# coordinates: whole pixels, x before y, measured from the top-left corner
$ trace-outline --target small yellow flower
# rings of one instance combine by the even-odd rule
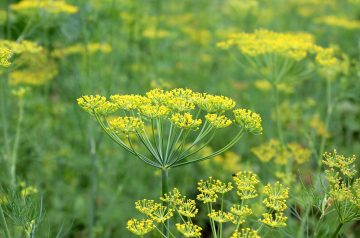
[[[138,133],[144,130],[144,125],[143,121],[139,118],[133,117],[113,117],[115,118],[110,118],[108,121],[110,129],[114,131],[116,133],[123,133],[127,135],[130,133]]]
[[[246,130],[255,134],[262,134],[263,129],[261,123],[262,121],[260,115],[250,110],[244,109],[237,109],[233,111],[235,118],[235,122]]]
[[[70,14],[74,14],[78,12],[80,10],[75,6],[71,5],[62,0],[58,0],[54,1],[50,0],[23,0],[18,3],[14,4],[11,4],[11,9],[15,11],[19,11],[22,12],[28,10],[32,10],[37,9],[44,10],[50,13],[56,14],[63,13]]]
[[[207,94],[199,94],[196,100],[196,104],[203,110],[209,113],[222,113],[225,111],[230,110],[234,108],[236,104],[232,99],[224,96],[213,95]]]
[[[287,217],[283,215],[284,214],[280,212],[276,212],[274,215],[269,213],[266,213],[262,214],[263,217],[264,218],[259,220],[266,225],[270,226],[271,227],[277,228],[281,227],[285,227],[286,225]]]
[[[0,66],[2,66],[6,67],[10,65],[11,63],[10,64],[9,60],[11,56],[11,50],[10,50],[6,48],[1,48],[0,46]]]
[[[211,114],[207,114],[206,113],[205,118],[210,124],[216,128],[224,128],[230,126],[232,123],[233,122],[224,115]]]
[[[324,158],[322,162],[330,168],[339,169],[342,174],[350,178],[351,178],[358,172],[355,170],[355,166],[354,163],[356,159],[357,158],[353,155],[352,157],[346,157],[342,155],[336,154],[338,153],[335,149],[333,153],[324,153]]]
[[[151,219],[159,223],[163,223],[168,220],[173,216],[173,210],[165,206],[159,204],[155,206],[155,208],[150,215],[149,215]]]
[[[257,175],[249,171],[245,171],[243,172],[239,172],[233,176],[233,178],[237,186],[237,193],[240,198],[240,199],[245,200],[257,197],[258,195],[257,193],[256,186],[259,182]]]
[[[249,228],[243,228],[239,231],[235,231],[230,238],[261,238],[257,233],[257,231],[255,230],[253,230]]]
[[[192,222],[186,222],[185,224],[181,224],[177,223],[176,226],[177,230],[181,233],[186,237],[196,237],[201,236],[201,232],[202,228],[196,225],[191,223]]]
[[[154,225],[152,220],[150,219],[142,220],[132,219],[127,222],[127,228],[128,230],[136,235],[141,236],[143,236],[148,233],[154,229],[155,229],[155,225]]]
[[[106,115],[108,114],[116,111],[116,106],[112,103],[107,101],[105,97],[98,95],[86,95],[77,99],[77,104],[81,107],[86,111],[93,115],[95,114]]]
[[[198,212],[198,209],[196,207],[196,203],[195,201],[191,199],[187,199],[180,204],[178,208],[178,212],[183,216],[188,217],[195,217]]]
[[[159,204],[155,203],[154,200],[143,199],[135,202],[135,208],[142,213],[149,216],[156,208]]]
[[[245,219],[253,213],[251,208],[249,208],[246,204],[245,206],[234,204],[230,209],[230,210],[234,217],[233,216],[232,222],[237,225],[240,224],[242,224],[247,220]]]
[[[119,109],[128,110],[132,110],[136,109],[140,106],[149,101],[144,97],[143,96],[131,94],[132,95],[121,95],[117,94],[115,95],[110,96],[110,101]]]
[[[234,215],[230,213],[221,211],[214,211],[210,213],[209,212],[208,217],[209,217],[215,221],[219,223],[225,223],[233,220],[234,219]]]
[[[269,183],[263,188],[263,194],[267,196],[263,201],[266,207],[267,207],[273,210],[281,212],[285,210],[287,208],[286,204],[286,200],[288,196],[289,189],[284,187],[281,183],[277,181],[274,185]]]
[[[201,125],[202,121],[201,119],[193,119],[192,115],[189,113],[179,114],[181,113],[176,113],[171,116],[170,121],[176,125],[176,126],[184,129],[188,129],[197,130],[200,125]]]

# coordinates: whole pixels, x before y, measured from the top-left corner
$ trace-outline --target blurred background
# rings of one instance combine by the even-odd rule
[[[112,142],[91,117],[77,106],[76,99],[85,94],[142,94],[153,88],[169,89],[183,87],[198,91],[225,95],[233,98],[239,106],[254,110],[262,116],[264,132],[261,136],[248,135],[229,151],[211,160],[171,171],[170,187],[176,187],[190,197],[195,197],[197,180],[211,176],[230,180],[232,174],[240,170],[250,169],[258,173],[263,181],[272,181],[279,178],[274,172],[279,165],[263,163],[251,150],[276,136],[271,87],[265,79],[238,63],[239,52],[235,50],[221,50],[215,44],[225,39],[229,33],[252,32],[257,29],[267,29],[277,32],[306,32],[313,35],[318,45],[335,49],[340,62],[330,76],[319,70],[315,70],[303,80],[284,82],[280,89],[281,118],[287,141],[300,144],[312,151],[309,160],[294,169],[294,178],[300,170],[307,184],[312,184],[315,177],[312,171],[317,166],[319,149],[324,140],[324,150],[336,149],[346,155],[360,155],[360,1],[356,0],[185,0],[181,1],[171,0],[87,0],[41,1],[40,5],[29,4],[36,1],[1,0],[0,5],[0,47],[7,46],[13,50],[12,66],[0,69],[1,90],[0,145],[1,184],[0,201],[4,206],[11,225],[15,231],[27,226],[35,219],[38,225],[35,237],[133,237],[125,228],[126,221],[135,214],[134,201],[144,198],[155,199],[160,196],[160,175]],[[326,86],[330,79],[332,87],[331,94],[332,113],[329,122],[326,122],[328,106]],[[9,161],[16,157],[16,180],[12,181],[8,169]],[[30,191],[25,204],[19,194],[8,189],[15,181],[18,191]],[[360,231],[359,223],[347,228],[349,237],[357,237]],[[228,132],[224,129],[223,135],[214,140],[213,145],[221,145]],[[295,217],[289,222],[288,231],[297,229],[298,223]],[[20,230],[17,237],[26,237]]]

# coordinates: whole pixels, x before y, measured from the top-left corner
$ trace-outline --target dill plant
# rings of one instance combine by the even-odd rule
[[[135,207],[142,215],[143,219],[130,219],[127,224],[127,229],[134,234],[138,236],[143,237],[154,230],[158,232],[163,238],[167,236],[157,226],[173,218],[177,217],[175,226],[177,233],[168,226],[165,227],[169,231],[170,237],[179,237],[179,233],[183,237],[203,237],[202,232],[203,228],[194,222],[199,214],[200,205],[204,206],[207,213],[208,223],[210,224],[212,237],[217,238],[229,237],[234,238],[241,238],[245,237],[254,238],[260,238],[265,225],[268,229],[278,229],[286,226],[287,218],[283,213],[287,208],[287,202],[289,189],[279,182],[269,183],[261,189],[259,180],[257,174],[250,171],[241,171],[233,175],[233,182],[225,182],[211,177],[205,180],[200,180],[197,184],[198,193],[195,200],[187,198],[176,188],[163,195],[160,200],[168,204],[168,208],[153,200],[144,199],[135,202]],[[258,214],[252,207],[263,204],[263,211],[262,218],[253,220]],[[235,195],[236,199],[231,199],[231,195]]]
[[[113,95],[108,99],[99,95],[92,95],[80,97],[77,101],[80,106],[94,117],[103,129],[116,143],[148,165],[161,170],[162,174],[162,194],[166,194],[168,190],[168,175],[169,169],[203,161],[214,157],[224,152],[234,145],[246,131],[257,135],[262,133],[261,117],[256,113],[246,109],[235,109],[236,103],[230,98],[223,96],[194,92],[189,89],[178,88],[168,91],[157,89],[152,90],[143,95]],[[213,140],[219,130],[230,126],[234,128],[237,132],[227,144],[214,152],[197,157],[200,151]],[[144,148],[148,155],[144,154]]]
[[[217,47],[227,50],[234,48],[241,53],[238,63],[244,67],[249,69],[256,75],[267,80],[271,84],[274,101],[273,106],[275,111],[277,127],[277,134],[282,144],[285,143],[280,117],[281,116],[280,107],[280,100],[279,89],[284,82],[290,83],[300,81],[306,79],[314,70],[310,63],[315,62],[318,67],[325,68],[330,68],[339,63],[333,48],[325,48],[316,44],[313,35],[306,33],[289,33],[275,32],[264,29],[259,29],[251,33],[237,33],[231,34],[224,40],[217,43]]]

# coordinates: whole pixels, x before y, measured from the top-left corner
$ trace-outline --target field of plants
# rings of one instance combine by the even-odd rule
[[[190,237],[205,238],[360,237],[360,0],[98,0],[0,0],[0,238],[126,238],[130,237],[171,238]]]

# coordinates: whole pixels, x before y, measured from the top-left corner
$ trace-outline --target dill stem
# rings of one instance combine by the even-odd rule
[[[20,98],[19,101],[19,109],[17,125],[16,130],[15,137],[12,154],[11,157],[10,174],[11,184],[12,188],[15,188],[16,184],[16,165],[18,154],[19,145],[20,139],[21,129],[21,125],[23,120],[24,108],[24,104],[23,99]]]
[[[6,220],[4,214],[1,204],[0,205],[0,221],[1,225],[3,228],[5,234],[5,238],[11,238],[8,228]]]
[[[279,96],[279,91],[276,83],[273,83],[273,87],[274,103],[275,110],[276,116],[276,121],[277,133],[280,141],[283,147],[284,143],[284,139],[282,131],[282,125],[280,117],[280,113]]]
[[[167,194],[168,194],[169,190],[168,183],[168,168],[162,168],[162,195]],[[168,219],[164,224],[162,230],[163,228],[163,232],[167,238],[169,237],[169,230],[165,227],[169,227],[170,229],[170,223]],[[168,208],[169,208],[169,204],[165,202],[162,204]]]
[[[336,238],[338,235],[338,234],[340,231],[343,225],[343,223],[340,223],[337,227],[332,237],[332,238]]]
[[[332,113],[332,109],[333,107],[331,97],[332,99],[332,90],[331,79],[327,79],[326,82],[326,104],[327,102],[326,109],[325,128],[326,132],[328,131],[330,123],[330,121]],[[322,135],[320,147],[319,151],[318,166],[318,170],[320,170],[321,166],[321,161],[324,151],[326,143],[327,135],[325,134],[323,135]]]

